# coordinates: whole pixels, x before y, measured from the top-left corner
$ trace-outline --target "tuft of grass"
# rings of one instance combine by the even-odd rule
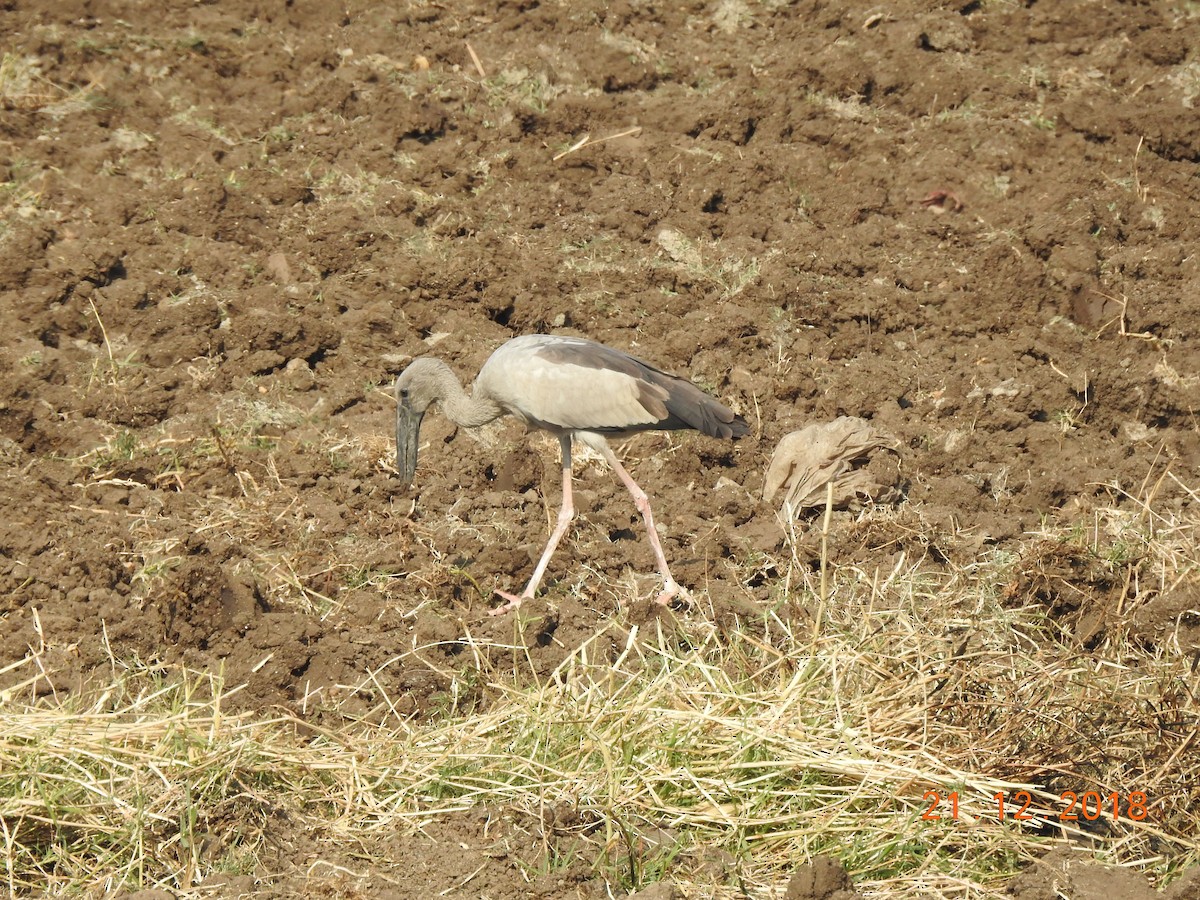
[[[532,73],[527,69],[519,67],[504,70],[494,76],[485,79],[484,84],[487,91],[487,102],[494,109],[501,109],[513,107],[526,107],[538,113],[544,113],[552,102],[567,89],[552,83],[545,73]]]
[[[611,622],[578,646],[548,677],[505,677],[485,662],[491,657],[521,660],[521,650],[463,635],[469,694],[491,696],[487,704],[459,704],[452,689],[443,714],[421,723],[396,715],[396,698],[382,697],[383,720],[345,716],[343,727],[315,732],[224,711],[231,693],[216,675],[113,664],[111,682],[88,701],[33,696],[41,662],[35,653],[20,664],[30,675],[0,695],[0,856],[9,890],[126,887],[185,888],[213,872],[252,868],[275,819],[322,834],[324,847],[364,848],[387,835],[481,807],[536,815],[546,808],[574,808],[589,826],[520,864],[533,873],[555,871],[583,856],[613,885],[631,891],[668,875],[677,885],[708,885],[706,897],[770,896],[798,860],[830,853],[846,864],[860,891],[897,897],[1002,896],[1002,882],[1063,837],[1088,840],[1101,859],[1140,867],[1164,881],[1200,859],[1200,765],[1186,749],[1195,734],[1198,710],[1179,706],[1187,659],[1113,636],[1106,654],[1084,653],[1057,638],[1036,605],[1007,607],[1002,587],[1014,558],[1005,556],[935,575],[917,558],[882,575],[831,564],[818,626],[788,610],[819,595],[803,573],[776,609],[732,625]],[[1107,818],[1099,834],[1062,818],[1064,790],[1147,794],[1146,819]],[[1173,572],[1196,570],[1195,543],[1157,541],[1142,529],[1139,554],[1155,554]],[[728,883],[711,884],[711,847],[735,861]],[[419,665],[431,646],[400,654],[405,665]],[[1011,817],[1026,796],[1028,820]],[[999,819],[997,795],[1008,801],[1008,816]],[[368,672],[361,687],[382,690]]]
[[[276,760],[258,753],[274,723],[253,723],[223,714],[228,695],[218,676],[189,672],[162,673],[146,667],[114,668],[111,682],[87,700],[65,698],[39,704],[18,699],[37,677],[0,692],[0,878],[13,896],[32,891],[45,896],[106,890],[118,885],[184,886],[196,883],[204,872],[236,870],[249,864],[240,852],[260,840],[268,809],[253,802],[261,785],[283,786],[272,773]],[[239,822],[238,832],[220,831],[219,823]]]
[[[94,108],[101,102],[98,84],[92,83],[79,87],[67,87],[54,83],[45,77],[36,58],[5,52],[0,58],[0,108],[42,111],[54,117],[61,117],[68,114]]]
[[[878,116],[878,112],[868,104],[864,103],[861,95],[853,95],[847,98],[841,98],[817,91],[809,91],[806,95],[805,100],[812,105],[827,111],[837,117],[862,122],[870,121]]]
[[[677,230],[665,228],[658,233],[656,240],[670,261],[657,263],[672,268],[702,283],[707,283],[719,289],[721,299],[731,299],[759,281],[760,275],[760,257],[748,257],[726,256],[710,261],[710,247],[690,239]],[[778,251],[768,250],[761,259],[770,259],[777,255]]]
[[[569,810],[572,823],[513,854],[530,877],[585,865],[616,890],[635,890],[667,877],[685,892],[716,898],[777,896],[797,861],[828,853],[843,862],[862,893],[890,897],[1003,897],[1006,879],[1063,839],[1086,842],[1096,856],[1167,882],[1200,859],[1200,762],[1191,750],[1200,724],[1191,659],[1180,645],[1131,637],[1124,619],[1200,574],[1197,496],[1166,469],[1096,512],[1093,523],[1040,532],[1016,550],[952,565],[901,549],[889,571],[867,571],[827,556],[816,571],[793,540],[792,558],[771,563],[782,585],[774,606],[735,620],[701,612],[684,620],[615,618],[573,648],[551,673],[539,671],[514,625],[513,640],[483,639],[466,624],[436,642],[399,650],[386,664],[434,673],[447,688],[417,720],[372,671],[320,698],[319,722],[229,712],[233,688],[220,675],[112,659],[108,672],[81,695],[46,694],[52,636],[0,672],[0,881],[13,893],[75,894],[126,887],[185,891],[213,873],[262,872],[295,831],[319,835],[324,859],[371,860],[374,871],[401,874],[386,850],[390,838],[481,809],[540,823],[548,810]],[[224,529],[255,550],[267,591],[287,593],[299,610],[320,619],[337,605],[312,587],[334,569],[313,569],[302,517],[285,517],[256,486],[249,451],[231,448],[241,496],[208,499],[204,529]],[[1072,580],[1123,585],[1112,624],[1092,644],[1082,647],[1024,584],[1072,597]],[[406,597],[400,582],[450,578],[448,562],[398,578],[378,564],[358,565],[380,547],[342,542],[341,581]],[[138,589],[152,596],[179,545],[153,542],[149,520],[133,523],[132,561],[143,568]],[[1064,819],[1067,792],[1118,798],[1119,813],[1095,822]],[[440,668],[442,640],[455,645],[458,670]],[[344,447],[362,467],[378,447]],[[181,481],[201,456],[191,450],[181,456]],[[276,494],[289,488],[265,467]],[[714,853],[729,863],[714,876]]]
[[[0,181],[0,241],[7,239],[10,235],[18,233],[30,220],[49,214],[42,201],[48,170],[29,159],[15,156],[9,163],[10,180]],[[0,110],[9,104],[4,95],[6,88],[4,81],[5,75],[0,70]]]

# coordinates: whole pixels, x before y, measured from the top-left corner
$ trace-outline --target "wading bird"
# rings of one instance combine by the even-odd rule
[[[657,602],[665,605],[678,596],[688,594],[671,576],[654,524],[648,498],[617,459],[605,437],[624,437],[640,431],[694,429],[716,438],[737,438],[749,432],[745,420],[686,380],[664,372],[635,357],[593,341],[575,337],[534,334],[511,339],[495,350],[481,369],[469,396],[446,363],[431,357],[416,358],[397,379],[397,467],[404,484],[412,483],[417,463],[420,424],[427,409],[436,402],[451,421],[462,427],[478,427],[509,413],[531,427],[555,434],[561,445],[563,496],[557,523],[527,586],[519,596],[496,590],[508,603],[491,611],[494,616],[515,609],[536,592],[551,557],[573,518],[571,447],[575,439],[599,452],[626,486],[642,516],[664,585]]]

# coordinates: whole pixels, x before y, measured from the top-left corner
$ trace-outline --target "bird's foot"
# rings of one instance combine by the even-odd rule
[[[494,593],[508,601],[503,605],[489,610],[488,615],[495,617],[500,616],[519,608],[525,600],[531,598],[532,594],[526,594],[516,595],[496,589]]]
[[[656,599],[656,603],[665,607],[672,607],[677,599],[686,605],[692,605],[693,599],[689,591],[677,583],[672,579],[667,579],[664,585],[664,588]]]

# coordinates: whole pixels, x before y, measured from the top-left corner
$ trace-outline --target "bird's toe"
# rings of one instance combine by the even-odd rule
[[[496,589],[494,593],[508,602],[500,606],[489,610],[488,614],[495,617],[503,615],[519,608],[527,597],[526,595],[516,595]]]
[[[678,605],[692,605],[692,597],[689,591],[677,583],[672,580],[665,583],[664,588],[655,601],[660,605],[668,607]]]

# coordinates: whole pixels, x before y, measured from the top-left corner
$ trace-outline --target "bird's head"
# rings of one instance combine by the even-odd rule
[[[395,384],[395,395],[397,403],[397,468],[405,485],[410,484],[414,478],[418,455],[420,425],[427,409],[442,397],[441,385],[448,370],[443,362],[431,358],[417,358],[398,377]]]

